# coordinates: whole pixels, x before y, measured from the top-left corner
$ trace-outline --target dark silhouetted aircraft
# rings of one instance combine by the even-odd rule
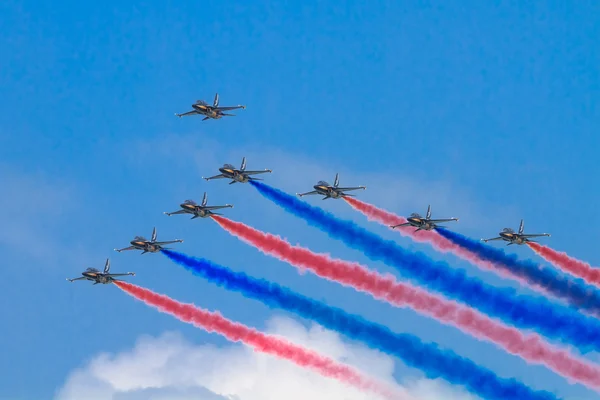
[[[337,199],[347,196],[354,196],[343,192],[362,189],[366,189],[366,186],[350,187],[339,187],[339,175],[340,174],[336,173],[333,186],[324,181],[320,181],[312,187],[316,190],[304,193],[296,194],[300,197],[307,195],[321,195],[325,196],[322,200],[330,198]]]
[[[181,205],[180,203],[181,210],[176,211],[172,212],[163,212],[168,216],[180,214],[191,214],[193,215],[191,219],[199,218],[204,218],[209,217],[212,215],[222,215],[217,213],[212,212],[212,210],[227,208],[231,208],[234,206],[228,204],[220,206],[207,206],[207,194],[205,191],[203,198],[202,203],[199,205],[192,200],[185,200]]]
[[[518,233],[515,233],[513,229],[509,228],[505,228],[499,233],[499,237],[488,239],[480,239],[484,242],[492,241],[501,240],[508,242],[507,245],[515,244],[520,245],[524,244],[528,242],[536,242],[530,238],[547,236],[548,237],[552,236],[548,233],[534,234],[527,234],[523,233],[524,229],[524,222],[522,219],[521,221]]]
[[[422,230],[431,230],[437,228],[437,224],[447,222],[454,221],[458,221],[458,218],[438,219],[431,219],[431,207],[429,204],[427,211],[426,217],[424,219],[419,213],[413,213],[407,218],[407,222],[400,224],[391,226],[392,229],[399,227],[412,226],[417,228],[415,232]]]
[[[120,281],[118,279],[114,279],[114,277],[123,276],[133,276],[136,274],[132,272],[124,273],[110,273],[110,262],[107,258],[105,265],[103,273],[94,268],[88,268],[82,273],[82,277],[71,279],[66,279],[71,282],[82,280],[86,280],[93,281],[94,285],[99,284],[109,284],[116,281]]]
[[[131,246],[121,249],[114,249],[115,251],[120,252],[130,250],[142,250],[142,254],[149,252],[154,253],[166,248],[162,247],[165,245],[184,241],[180,239],[169,241],[165,241],[159,242],[156,240],[157,238],[156,228],[154,228],[152,234],[151,240],[148,240],[141,236],[137,236],[130,242]]]
[[[218,170],[222,173],[221,174],[206,178],[202,178],[208,181],[214,179],[222,179],[224,178],[233,180],[228,184],[233,184],[237,182],[244,183],[253,180],[263,180],[249,176],[252,175],[267,173],[271,173],[273,171],[269,169],[262,170],[248,171],[246,169],[246,159],[247,158],[243,157],[240,169],[236,169],[232,164],[226,164]]]
[[[227,107],[219,107],[219,97],[218,92],[215,96],[212,106],[202,100],[198,100],[196,103],[192,104],[193,110],[180,114],[176,113],[175,115],[179,117],[194,115],[202,115],[206,117],[201,120],[204,121],[210,119],[219,119],[225,116],[236,116],[233,114],[227,114],[223,112],[238,109],[244,109],[247,107],[244,105],[233,106]]]

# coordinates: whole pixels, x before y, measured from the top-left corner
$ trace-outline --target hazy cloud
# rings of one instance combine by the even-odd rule
[[[82,368],[72,372],[54,400],[142,400],[223,400],[227,399],[244,400],[297,400],[316,399],[339,400],[373,400],[375,395],[361,392],[332,379],[325,378],[311,371],[300,368],[289,362],[256,352],[244,346],[238,344],[221,347],[210,345],[193,345],[176,333],[166,333],[157,338],[146,336],[140,338],[133,349],[116,354],[100,354]],[[357,367],[382,380],[393,383],[394,359],[382,353],[342,341],[338,335],[314,325],[308,329],[288,318],[274,318],[269,323],[269,331],[343,362]],[[471,400],[475,398],[441,381],[417,380],[404,383],[415,399],[426,400]]]

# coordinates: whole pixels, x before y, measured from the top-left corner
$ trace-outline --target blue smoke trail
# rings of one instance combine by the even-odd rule
[[[465,271],[454,269],[444,262],[435,262],[422,253],[414,253],[405,250],[392,241],[384,239],[362,228],[350,221],[338,219],[330,213],[313,206],[281,191],[259,182],[249,182],[264,196],[292,214],[303,219],[309,224],[323,231],[333,238],[341,240],[348,246],[361,251],[374,261],[381,261],[390,266],[394,267],[410,278],[448,297],[480,310],[484,313],[501,319],[505,322],[521,328],[532,329],[545,336],[576,345],[583,351],[600,350],[600,321],[580,314],[574,310],[551,302],[543,298],[519,295],[511,288],[497,288],[486,284],[479,279],[467,277]]]
[[[341,333],[353,339],[362,341],[370,346],[400,357],[407,365],[420,369],[431,379],[440,378],[455,384],[464,385],[473,393],[485,399],[557,399],[554,395],[545,391],[534,391],[514,379],[505,379],[497,377],[494,373],[449,350],[441,350],[437,345],[424,343],[418,338],[412,335],[395,333],[386,327],[368,321],[360,317],[349,314],[342,310],[300,295],[278,285],[262,279],[252,278],[243,273],[233,271],[204,259],[191,257],[169,250],[161,250],[165,255],[173,261],[189,270],[196,275],[229,290],[242,293],[246,297],[256,299],[271,307],[277,307],[297,314],[307,319],[313,320],[327,328]]]
[[[461,234],[444,229],[439,229],[438,233],[454,243],[472,252],[485,260],[495,263],[498,267],[524,279],[531,284],[540,286],[550,293],[569,302],[573,305],[590,311],[597,314],[600,310],[600,292],[594,287],[585,283],[583,279],[571,277],[561,272],[551,268],[543,268],[534,262],[518,260],[517,256],[506,254],[503,250],[494,248],[469,238]]]

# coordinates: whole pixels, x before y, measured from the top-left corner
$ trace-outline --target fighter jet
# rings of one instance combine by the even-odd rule
[[[429,204],[427,211],[426,217],[424,219],[419,213],[413,213],[407,218],[407,222],[401,224],[390,226],[393,229],[397,227],[412,226],[417,228],[415,232],[422,230],[426,230],[428,231],[437,228],[437,224],[447,222],[454,221],[458,221],[458,218],[438,219],[431,219],[431,207]]]
[[[193,110],[180,114],[176,113],[175,115],[180,118],[184,116],[195,115],[202,115],[206,117],[201,120],[204,121],[210,119],[219,119],[225,116],[236,116],[233,114],[227,114],[222,111],[226,111],[240,109],[244,109],[247,107],[245,105],[241,105],[226,107],[219,107],[219,97],[218,92],[215,96],[212,106],[207,103],[203,100],[197,100],[192,106]]]
[[[250,175],[269,173],[273,171],[269,169],[250,171],[246,171],[246,159],[247,158],[243,157],[240,169],[237,169],[230,164],[224,164],[224,166],[218,169],[222,174],[206,178],[202,178],[208,181],[214,179],[220,179],[224,178],[233,180],[228,184],[233,184],[237,182],[244,183],[253,180],[262,180],[262,179],[251,177]]]
[[[118,279],[114,279],[114,277],[121,276],[126,276],[128,275],[135,276],[135,273],[131,272],[125,273],[109,273],[110,269],[110,262],[107,258],[105,265],[103,273],[94,268],[88,268],[82,273],[82,277],[70,279],[66,278],[70,282],[81,280],[85,280],[94,281],[94,285],[99,284],[109,284],[116,281],[120,281]]]
[[[520,245],[524,244],[528,242],[535,242],[534,240],[530,240],[530,238],[539,237],[545,236],[550,237],[551,235],[547,233],[535,234],[527,234],[523,233],[524,229],[524,222],[525,221],[521,220],[519,230],[516,234],[513,229],[509,228],[505,228],[499,233],[499,237],[488,239],[480,239],[484,242],[499,240],[509,242],[507,245],[515,244]]]
[[[221,206],[207,206],[207,194],[205,191],[203,199],[201,204],[199,205],[192,200],[185,200],[181,205],[180,203],[181,210],[176,211],[172,212],[165,212],[163,213],[169,216],[179,214],[193,214],[192,219],[199,218],[197,217],[204,218],[209,217],[212,215],[222,215],[211,211],[213,210],[225,208],[231,208],[234,206],[228,204]]]
[[[315,185],[313,186],[315,190],[307,193],[297,194],[300,198],[306,195],[316,195],[316,194],[325,196],[322,200],[330,198],[337,199],[347,196],[354,196],[343,192],[362,189],[366,189],[366,186],[350,187],[339,187],[339,175],[337,172],[336,174],[333,186],[328,183],[324,181],[320,181]]]
[[[152,234],[151,240],[148,240],[141,236],[137,236],[130,242],[131,246],[121,249],[114,249],[115,251],[120,252],[128,250],[142,250],[142,254],[149,252],[154,253],[167,248],[161,247],[172,243],[183,242],[183,240],[179,239],[168,241],[157,242],[157,235],[156,228],[154,228]]]

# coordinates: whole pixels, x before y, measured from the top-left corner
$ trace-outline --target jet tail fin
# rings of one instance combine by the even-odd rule
[[[105,274],[109,273],[110,267],[110,262],[108,258],[107,258],[104,269],[104,272]]]
[[[245,171],[246,167],[246,157],[243,157],[240,169],[240,171]]]
[[[518,233],[521,234],[524,232],[524,220],[522,219],[520,223],[520,225]]]
[[[157,234],[156,227],[154,227],[153,230],[151,238],[151,241],[154,242],[157,240]]]
[[[201,205],[204,206],[207,204],[207,194],[208,193],[204,192],[203,199]]]
[[[334,180],[334,184],[333,186],[337,188],[339,185],[339,173],[336,173],[335,179]]]
[[[215,95],[215,96],[213,104],[213,107],[218,107],[219,101],[219,96],[217,92]]]
[[[432,206],[428,205],[427,213],[426,215],[426,219],[430,219],[431,215],[431,207]]]

